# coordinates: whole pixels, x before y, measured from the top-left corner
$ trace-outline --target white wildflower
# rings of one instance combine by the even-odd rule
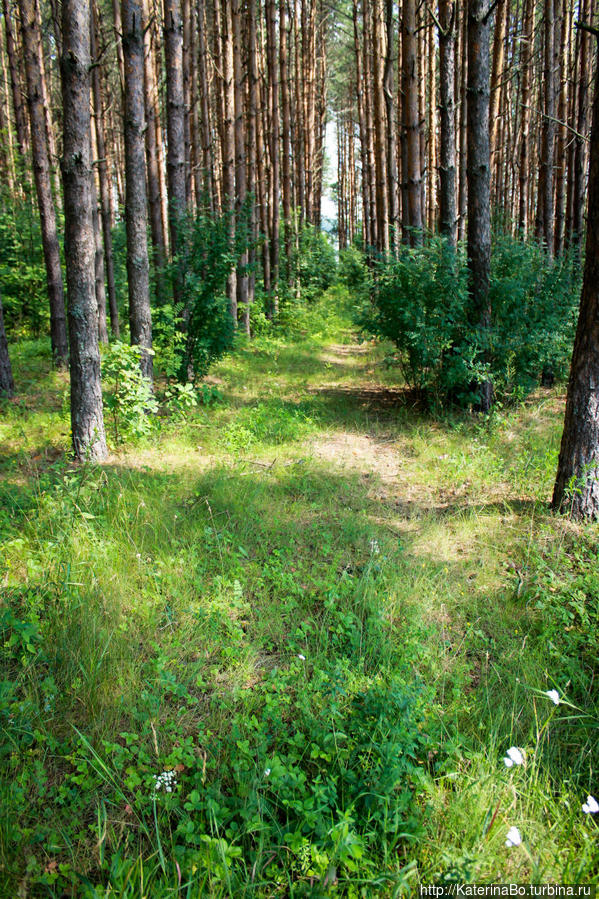
[[[599,813],[599,802],[592,796],[588,794],[587,801],[582,806],[582,811],[586,814],[595,814]]]
[[[507,753],[503,760],[506,767],[510,768],[515,765],[518,766],[523,765],[524,761],[524,757],[520,749],[516,747],[511,747],[507,751]]]
[[[545,695],[556,705],[560,705],[560,697],[558,691],[554,689],[546,691]]]
[[[521,835],[517,827],[513,826],[509,830],[505,842],[505,846],[509,848],[511,847],[520,845],[522,841]]]
[[[306,657],[302,654],[299,654],[298,657],[298,659],[302,661],[306,661]]]
[[[370,551],[372,555],[376,555],[380,554],[380,547],[377,539],[371,539],[370,542]]]
[[[264,772],[264,776],[268,778],[271,772],[271,770],[270,768],[266,768]]]
[[[155,783],[154,786],[155,791],[157,792],[164,787],[165,792],[169,793],[173,792],[173,788],[177,786],[176,772],[173,770],[163,772],[159,775],[153,775]]]

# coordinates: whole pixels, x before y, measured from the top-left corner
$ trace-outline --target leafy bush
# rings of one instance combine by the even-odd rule
[[[50,321],[46,275],[42,249],[39,216],[30,200],[20,200],[5,196],[0,211],[0,283],[2,287],[2,298],[7,328],[11,334],[19,333],[36,337],[47,333]]]
[[[233,345],[234,327],[226,294],[227,279],[248,247],[247,210],[237,216],[235,238],[231,240],[231,213],[217,215],[203,208],[194,217],[189,217],[182,223],[180,232],[181,248],[170,269],[170,274],[179,291],[177,307],[161,304],[154,317],[158,362],[168,376],[175,376],[183,382],[187,381],[191,369],[194,376],[203,376],[211,363]]]
[[[578,296],[569,259],[551,261],[538,245],[503,236],[495,242],[492,262],[490,294],[492,309],[492,327],[488,333],[473,326],[468,291],[466,259],[462,251],[454,254],[443,239],[435,238],[419,249],[402,249],[400,258],[381,261],[365,284],[358,320],[364,331],[391,340],[398,349],[397,358],[407,385],[418,390],[431,402],[452,401],[464,406],[474,401],[476,384],[489,377],[493,381],[496,394],[502,400],[522,397],[538,383],[543,372],[551,371],[555,377],[566,375],[573,337]]]
[[[142,374],[140,367],[141,349],[137,346],[131,346],[117,341],[107,347],[102,356],[102,380],[104,388],[104,404],[112,418],[114,437],[117,444],[127,438],[139,438],[145,436],[150,432],[153,423],[148,414],[157,412],[158,405],[152,391],[152,385]]]

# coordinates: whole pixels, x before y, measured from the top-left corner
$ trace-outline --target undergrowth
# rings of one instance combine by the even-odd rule
[[[412,409],[394,392],[383,347],[353,344],[342,291],[333,291],[282,336],[266,332],[221,361],[195,395],[166,396],[150,430],[134,444],[114,442],[113,455],[104,467],[70,465],[63,374],[50,372],[50,358],[22,343],[14,358],[20,384],[32,358],[37,367],[24,393],[2,406],[0,484],[1,579],[0,712],[1,742],[0,895],[118,897],[281,896],[400,896],[433,882],[595,882],[599,859],[596,818],[581,811],[587,795],[598,795],[597,526],[575,526],[547,512],[558,447],[562,403],[558,390],[537,392],[525,403],[477,420],[455,413],[440,421]],[[505,766],[509,747],[518,747],[523,764]],[[522,843],[506,847],[507,832],[517,827]]]

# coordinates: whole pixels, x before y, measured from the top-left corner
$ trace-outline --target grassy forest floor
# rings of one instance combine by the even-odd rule
[[[398,372],[384,365],[385,347],[359,343],[343,309],[344,293],[334,290],[285,337],[267,336],[243,345],[211,369],[209,403],[182,420],[158,416],[153,434],[137,445],[117,448],[102,468],[69,464],[65,374],[52,372],[45,345],[24,342],[15,348],[14,368],[20,396],[0,408],[1,743],[0,896],[398,896],[417,892],[419,882],[598,882],[599,821],[581,810],[588,793],[599,795],[598,621],[599,577],[597,526],[579,526],[548,512],[562,425],[563,390],[540,391],[516,408],[498,410],[489,418],[426,415],[398,386]],[[511,745],[522,749],[525,764],[508,768],[502,760]],[[507,848],[506,835],[518,826],[523,843]],[[557,689],[559,706],[545,694]]]

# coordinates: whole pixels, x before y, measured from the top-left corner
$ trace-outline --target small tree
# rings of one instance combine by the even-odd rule
[[[589,189],[585,268],[578,323],[572,359],[561,448],[553,497],[553,506],[556,510],[567,511],[575,518],[599,518],[599,65],[597,67],[590,154]],[[599,38],[599,30],[589,28],[595,35]]]

